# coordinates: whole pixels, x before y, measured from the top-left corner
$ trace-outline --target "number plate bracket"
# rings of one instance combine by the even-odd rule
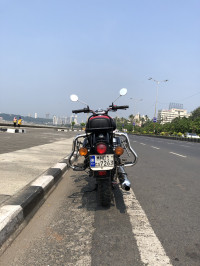
[[[112,154],[105,154],[103,155],[90,155],[90,168],[95,171],[98,170],[110,170],[114,168],[114,155]]]

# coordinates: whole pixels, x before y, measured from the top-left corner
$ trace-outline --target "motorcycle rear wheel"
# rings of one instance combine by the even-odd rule
[[[100,205],[104,206],[105,207],[109,207],[111,203],[112,195],[112,189],[110,180],[104,180],[103,182],[103,180],[100,182],[98,182],[98,198]]]

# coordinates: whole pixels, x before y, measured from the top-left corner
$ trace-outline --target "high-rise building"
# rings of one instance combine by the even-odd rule
[[[35,115],[35,119],[39,117],[38,116],[36,112]]]
[[[50,115],[49,113],[46,113],[46,119],[49,119]]]
[[[157,120],[162,124],[168,123],[172,122],[172,120],[178,117],[182,118],[185,117],[187,118],[191,115],[186,112],[188,111],[184,109],[172,108],[169,110],[159,110],[158,112],[158,116]]]
[[[54,114],[53,119],[53,125],[57,125],[58,123],[58,119]]]
[[[74,121],[76,125],[78,124],[77,115],[77,113],[74,118]]]
[[[67,116],[63,118],[64,120],[64,124],[69,124],[70,122],[70,117],[67,117]]]
[[[78,124],[77,117],[77,115],[71,115],[70,119],[70,123],[75,122],[75,124]]]

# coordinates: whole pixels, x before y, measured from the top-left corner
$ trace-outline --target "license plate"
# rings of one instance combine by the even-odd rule
[[[96,170],[109,170],[114,168],[114,155],[112,154],[107,154],[103,155],[91,155],[90,158],[90,165],[91,169]]]

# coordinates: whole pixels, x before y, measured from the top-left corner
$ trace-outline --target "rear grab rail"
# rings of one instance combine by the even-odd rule
[[[72,165],[72,157],[75,157],[75,159],[78,155],[79,145],[80,147],[81,142],[77,141],[81,138],[84,138],[88,136],[88,134],[87,133],[83,133],[85,134],[78,135],[73,139],[72,150],[72,151],[69,156],[68,159],[67,163],[69,167],[70,167],[74,170],[79,171],[84,171],[85,169],[86,168],[82,167],[76,165]],[[116,132],[114,133],[114,137],[116,136],[120,137],[124,137],[128,148],[134,157],[134,160],[131,162],[123,163],[123,166],[126,167],[133,166],[137,163],[138,159],[138,157],[136,153],[132,148],[130,144],[130,142],[127,134],[120,132]]]
[[[137,163],[138,159],[138,157],[136,153],[131,146],[130,143],[129,139],[127,134],[120,132],[114,132],[114,136],[123,137],[125,138],[126,143],[128,147],[128,148],[134,157],[134,160],[132,162],[128,162],[123,164],[124,167],[133,166]]]
[[[72,147],[72,151],[68,158],[67,162],[68,166],[72,168],[74,170],[80,171],[84,171],[85,169],[84,167],[80,167],[76,165],[72,165],[72,157],[78,157],[78,155],[79,145],[82,143],[78,142],[79,137],[80,138],[84,138],[89,135],[85,133],[86,134],[77,135],[73,140]]]

